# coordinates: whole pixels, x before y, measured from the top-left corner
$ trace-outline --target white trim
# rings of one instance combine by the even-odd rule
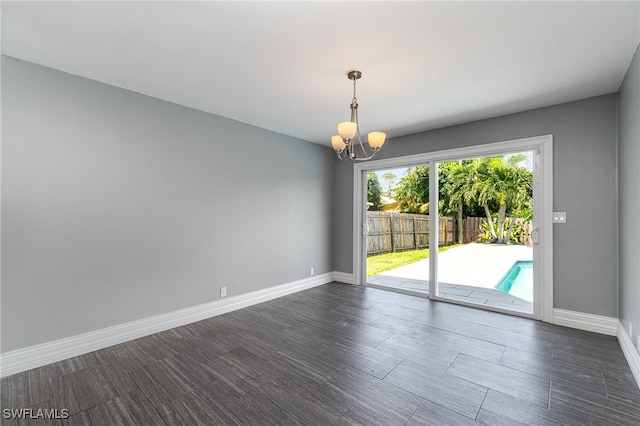
[[[553,311],[553,324],[607,335],[616,336],[617,333],[619,320],[615,318],[591,314],[566,310],[556,308]]]
[[[532,313],[528,313],[511,309],[498,307],[499,306],[486,305],[464,301],[462,298],[458,299],[454,299],[438,296],[434,296],[429,299],[440,302],[464,306],[477,309],[481,309],[486,311],[499,313],[524,318],[535,320],[537,320]]]
[[[349,284],[354,284],[354,280],[353,275],[352,273],[347,273],[334,271],[333,274],[333,281]]]
[[[542,196],[537,196],[534,202],[536,222],[540,217],[540,243],[534,251],[534,265],[541,265],[542,273],[537,279],[534,272],[535,287],[534,294],[535,318],[549,323],[553,321],[553,224],[552,220],[553,204],[553,134],[500,142],[481,144],[472,146],[370,161],[354,164],[353,229],[353,272],[355,284],[364,284],[365,260],[362,255],[364,237],[361,228],[364,219],[363,200],[366,195],[364,191],[364,178],[366,172],[382,169],[413,166],[445,161],[449,161],[476,156],[490,155],[525,150],[533,150],[540,153],[540,173],[542,189]],[[436,270],[430,265],[432,271]]]
[[[620,321],[618,321],[617,332],[617,337],[623,352],[638,386],[640,389],[640,355],[636,349],[635,349],[631,338]]]
[[[227,298],[110,327],[66,338],[0,354],[0,376],[4,377],[24,371],[84,354],[138,338],[226,313],[331,282],[341,273],[331,272],[315,276],[237,296]]]
[[[432,255],[429,256],[429,298],[434,299],[438,296],[438,288],[437,284],[438,270],[439,265],[438,261],[439,235],[439,208],[429,209],[429,246],[437,249],[431,251]],[[429,206],[439,206],[439,180],[438,163],[433,160],[429,162]],[[438,179],[431,179],[432,175],[438,177]]]
[[[429,298],[428,293],[418,291],[409,289],[397,288],[393,288],[393,292],[406,295],[417,297],[425,298]],[[390,287],[380,284],[371,283],[367,283],[366,286],[368,288],[378,289],[380,290],[389,291]]]
[[[362,163],[354,165],[353,179],[354,183],[353,210],[353,238],[352,236],[353,246],[352,258],[353,272],[352,283],[358,285],[363,285],[366,281],[366,277],[364,273],[366,269],[366,258],[360,255],[363,251],[365,242],[364,223],[366,210],[362,207],[366,205],[365,176],[363,170]]]
[[[465,147],[430,152],[370,161],[354,164],[354,170],[363,171],[372,171],[380,169],[384,169],[419,165],[423,165],[433,160],[439,162],[456,160],[476,155],[487,155],[487,151],[496,154],[507,154],[518,150],[527,149],[535,149],[552,139],[552,134],[545,135],[499,142],[488,143]]]
[[[534,251],[534,268],[536,264],[542,265],[542,276],[538,278],[541,282],[533,289],[540,289],[540,294],[534,294],[534,308],[538,312],[534,312],[534,317],[546,322],[551,322],[553,317],[553,249],[554,245],[553,238],[553,135],[547,135],[540,143],[539,161],[541,170],[533,177],[542,177],[542,182],[535,183],[542,186],[542,191],[534,191],[534,219],[534,223],[541,228],[540,237],[541,242],[538,246],[538,251]],[[540,223],[535,217],[541,217]]]

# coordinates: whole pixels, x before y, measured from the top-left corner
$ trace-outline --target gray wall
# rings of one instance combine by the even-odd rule
[[[616,140],[617,118],[617,96],[614,94],[426,132],[389,140],[381,152],[379,159],[548,134],[554,134],[554,210],[567,212],[567,223],[554,227],[554,307],[563,309],[613,317],[618,316],[617,269],[617,208],[616,201],[617,161]],[[352,164],[342,162],[335,165],[336,192],[334,197],[335,211],[334,215],[335,269],[342,272],[352,272]]]
[[[638,218],[640,214],[640,50],[637,50],[631,65],[622,84],[619,96],[619,148],[618,155],[619,241],[619,278],[620,286],[619,290],[620,320],[629,333],[629,323],[633,323],[631,336],[634,346],[636,346],[640,328],[640,228],[638,224]]]
[[[7,57],[2,57],[2,224],[1,350],[5,352],[215,300],[220,286],[227,285],[229,297],[308,277],[312,265],[318,275],[332,270],[333,152],[328,148]]]

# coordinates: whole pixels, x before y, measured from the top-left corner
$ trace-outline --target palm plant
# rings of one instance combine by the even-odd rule
[[[488,158],[478,158],[460,165],[453,170],[453,177],[451,185],[450,203],[458,205],[462,202],[469,205],[474,204],[481,205],[484,209],[491,234],[493,239],[498,239],[494,229],[493,220],[488,204],[490,199],[486,190],[487,173],[488,171],[486,165]]]
[[[513,206],[512,210],[516,211],[531,197],[532,175],[530,171],[518,165],[526,158],[521,153],[506,159],[502,157],[487,157],[475,159],[456,168],[453,173],[454,178],[451,187],[452,192],[450,202],[455,203],[462,201],[468,204],[475,203],[482,206],[485,212],[487,223],[486,230],[491,233],[492,242],[507,244],[512,228],[505,234],[505,223],[508,206]],[[497,226],[494,225],[494,220],[489,207],[490,203],[498,204]],[[515,221],[511,220],[511,225]]]

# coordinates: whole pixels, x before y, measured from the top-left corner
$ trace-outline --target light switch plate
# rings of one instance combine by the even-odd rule
[[[553,212],[553,223],[566,223],[566,212]]]

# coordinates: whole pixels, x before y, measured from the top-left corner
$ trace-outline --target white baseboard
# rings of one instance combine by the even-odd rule
[[[619,322],[617,318],[608,317],[578,312],[559,309],[553,309],[553,319],[552,323],[558,325],[612,336],[616,336]]]
[[[241,295],[227,298],[159,315],[66,338],[0,354],[0,377],[4,377],[66,359],[88,353],[114,345],[219,315],[331,282],[337,279],[335,271],[319,275]]]
[[[635,348],[631,339],[626,330],[618,319],[614,318],[583,313],[558,309],[554,309],[554,314],[553,323],[558,325],[614,336],[616,336],[638,386],[640,387],[640,355]]]
[[[333,277],[334,281],[335,281],[348,284],[353,284],[353,274],[351,273],[347,273],[334,271],[333,273]]]
[[[59,361],[88,353],[114,345],[226,313],[335,281],[353,285],[353,274],[340,272],[330,272],[253,292],[223,299],[147,318],[78,335],[9,352],[0,355],[0,377],[4,377]],[[589,314],[558,309],[554,309],[554,324],[615,336],[617,335],[624,353],[632,369],[634,375],[640,386],[640,356],[634,348],[630,338],[617,319]]]
[[[619,320],[617,330],[617,337],[623,352],[627,361],[638,386],[640,389],[640,355],[634,346],[632,339],[628,334],[621,322]]]

